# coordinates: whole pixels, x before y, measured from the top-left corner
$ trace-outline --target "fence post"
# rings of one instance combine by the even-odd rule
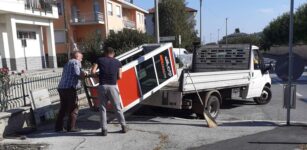
[[[24,85],[24,78],[21,78],[21,80],[22,84],[21,82],[22,88],[22,92],[24,104],[25,107],[26,105],[26,97]]]

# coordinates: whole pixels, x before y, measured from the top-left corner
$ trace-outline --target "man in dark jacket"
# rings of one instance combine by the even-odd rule
[[[122,78],[122,73],[121,66],[122,68],[121,62],[114,58],[115,54],[114,50],[113,49],[109,47],[104,52],[104,57],[102,57],[98,59],[96,64],[93,65],[92,70],[92,74],[96,73],[97,69],[99,69],[99,84],[100,82],[99,91],[99,97],[101,101],[101,123],[102,135],[105,136],[107,135],[107,115],[106,106],[109,99],[112,103],[118,120],[121,125],[122,129],[122,133],[126,133],[127,129],[124,116],[123,114],[122,107],[120,100],[119,91],[117,85],[117,80]]]

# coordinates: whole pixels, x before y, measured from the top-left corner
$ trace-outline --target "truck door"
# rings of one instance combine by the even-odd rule
[[[248,93],[246,98],[260,97],[262,91],[264,79],[263,81],[263,75],[261,71],[261,69],[263,65],[263,60],[261,56],[259,55],[259,51],[257,50],[252,50],[251,65],[250,83],[248,89]]]

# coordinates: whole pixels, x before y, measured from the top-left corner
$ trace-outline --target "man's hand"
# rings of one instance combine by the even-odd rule
[[[81,71],[80,75],[81,79],[83,79],[88,76],[89,73],[86,71]]]
[[[118,75],[118,79],[122,79],[122,68],[119,68]]]
[[[91,74],[94,75],[96,74],[98,66],[98,64],[94,63],[92,66],[91,70]]]

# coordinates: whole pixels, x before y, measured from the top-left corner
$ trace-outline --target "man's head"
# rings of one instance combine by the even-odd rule
[[[81,62],[83,58],[83,54],[79,51],[73,51],[71,54],[71,58],[74,59],[79,60]]]
[[[104,52],[104,56],[111,57],[113,58],[115,56],[115,52],[113,48],[109,47],[105,49]]]

